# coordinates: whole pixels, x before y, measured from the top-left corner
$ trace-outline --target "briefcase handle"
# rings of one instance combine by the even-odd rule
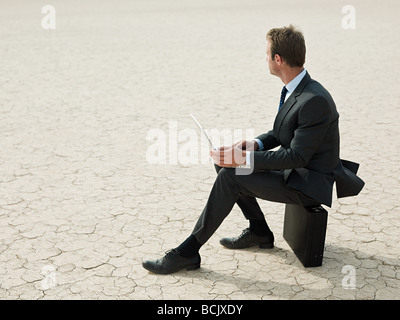
[[[315,213],[322,213],[326,210],[321,206],[315,206],[307,208],[312,212]]]

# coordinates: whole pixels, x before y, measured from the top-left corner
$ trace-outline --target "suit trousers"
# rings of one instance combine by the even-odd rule
[[[218,228],[231,211],[235,203],[240,207],[246,219],[265,220],[264,215],[256,199],[257,198],[274,202],[290,204],[298,204],[304,206],[313,206],[320,205],[315,200],[294,189],[289,188],[285,185],[283,171],[269,171],[253,173],[245,175],[240,175],[236,174],[235,168],[222,168],[215,165],[218,174],[210,193],[208,200],[193,230],[192,234],[201,245],[205,244]]]

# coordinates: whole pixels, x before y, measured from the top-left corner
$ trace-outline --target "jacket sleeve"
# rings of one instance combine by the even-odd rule
[[[253,152],[254,157],[252,165],[255,172],[261,170],[274,170],[300,168],[305,167],[316,151],[324,137],[328,129],[331,122],[331,111],[328,103],[323,97],[315,96],[306,102],[300,108],[298,112],[297,128],[294,129],[293,136],[288,147],[283,146],[279,149],[275,151],[257,151]],[[289,130],[289,128],[285,128],[283,123],[281,130]],[[273,141],[269,137],[266,141]]]
[[[264,147],[263,150],[269,150],[274,148],[280,145],[274,134],[273,130],[270,130],[269,132],[262,134],[256,137],[256,139],[258,139],[262,142]]]

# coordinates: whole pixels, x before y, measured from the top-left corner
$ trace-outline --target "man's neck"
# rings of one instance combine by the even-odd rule
[[[297,67],[293,68],[289,68],[284,72],[280,78],[281,78],[282,82],[286,85],[289,83],[303,71],[304,67]]]

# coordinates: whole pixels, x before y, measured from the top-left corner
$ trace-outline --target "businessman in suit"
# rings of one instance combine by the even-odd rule
[[[168,274],[184,269],[190,270],[199,268],[201,261],[199,250],[214,233],[232,209],[236,202],[249,222],[249,227],[238,237],[220,239],[220,244],[231,249],[240,249],[255,246],[262,248],[272,248],[274,244],[274,237],[255,198],[276,202],[306,206],[315,206],[323,204],[331,207],[333,186],[336,180],[337,197],[352,196],[358,194],[365,184],[356,174],[359,164],[339,159],[339,134],[338,123],[339,115],[331,95],[321,84],[311,78],[304,68],[306,49],[303,33],[291,26],[271,29],[267,34],[267,62],[271,74],[280,78],[285,85],[282,90],[273,129],[249,141],[239,141],[231,146],[223,147],[210,153],[218,173],[207,202],[190,236],[176,248],[168,251],[162,259],[142,262],[143,267],[153,273]]]

